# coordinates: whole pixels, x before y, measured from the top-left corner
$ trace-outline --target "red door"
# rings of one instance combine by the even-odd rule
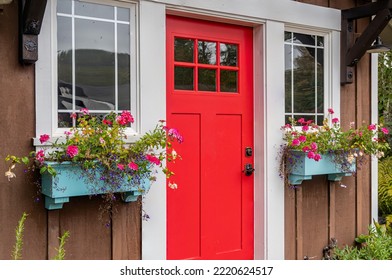
[[[175,190],[168,189],[167,202],[167,259],[253,259],[254,228],[253,159],[253,32],[250,28],[171,16],[167,16],[167,118],[168,126],[177,128],[184,137],[184,142],[174,147],[183,159],[174,164],[167,163],[175,173],[168,183],[175,180],[179,188]],[[249,173],[243,172],[248,163]]]

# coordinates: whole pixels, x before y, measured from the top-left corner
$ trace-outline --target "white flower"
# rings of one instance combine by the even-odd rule
[[[16,177],[16,174],[11,171],[11,170],[15,168],[15,164],[14,164],[10,166],[9,170],[5,172],[5,175],[8,179],[9,182],[12,178]]]
[[[173,149],[171,153],[173,161],[174,160],[177,158],[177,152]]]
[[[173,189],[177,189],[178,187],[176,183],[173,183],[169,182],[168,184],[169,188]]]

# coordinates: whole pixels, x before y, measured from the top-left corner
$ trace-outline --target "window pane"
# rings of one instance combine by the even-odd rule
[[[322,47],[324,46],[324,38],[319,36],[317,36],[317,46]]]
[[[292,49],[292,45],[285,45],[285,112],[288,113],[292,113],[292,63],[292,55],[291,57]]]
[[[71,18],[63,17],[58,17],[57,25],[59,32],[57,32],[57,41],[58,49],[57,53],[58,67],[58,109],[72,109],[72,30],[71,26],[72,26]]]
[[[312,35],[296,33],[294,33],[293,36],[293,43],[301,44],[306,45],[315,46],[316,44],[315,40],[316,36]]]
[[[294,57],[294,61],[293,65],[294,69],[293,74],[294,98],[294,113],[315,113],[315,60],[314,55],[311,54],[306,47],[297,46],[293,46]]]
[[[175,50],[174,48],[175,56],[175,61],[182,62],[194,62],[194,40],[190,39],[186,39],[176,38],[175,41]]]
[[[199,68],[198,71],[198,90],[201,91],[216,91],[216,70],[212,69],[203,69]]]
[[[119,24],[117,29],[118,33],[118,47],[117,45],[118,51],[117,57],[118,61],[118,110],[130,110],[130,64],[130,26],[123,24]]]
[[[237,71],[221,70],[220,75],[220,88],[221,92],[234,92],[234,93],[238,92],[238,75]]]
[[[198,43],[198,62],[204,64],[216,65],[216,42],[200,41]]]
[[[294,33],[290,32],[285,32],[284,34],[284,38],[285,42],[287,42],[291,43],[292,41],[292,34]]]
[[[81,100],[87,109],[94,110],[115,110],[115,67],[114,44],[114,24],[112,23],[79,19],[75,19],[75,44],[76,48],[75,55],[75,63],[76,71],[75,75],[76,81],[76,85],[80,91],[76,90],[77,99]]]
[[[78,15],[84,16],[101,18],[108,19],[114,19],[114,7],[92,3],[88,3],[84,2],[74,1],[75,9],[75,14]]]
[[[322,49],[318,49],[317,52],[317,102],[317,112],[319,113],[323,113],[324,111],[324,64],[323,60],[324,54],[324,50]]]
[[[175,89],[184,90],[194,90],[194,70],[193,68],[181,67],[175,67]]]
[[[72,118],[70,117],[70,113],[59,113],[58,116],[58,127],[61,128],[73,127]]]
[[[233,44],[229,44],[221,43],[220,46],[220,64],[226,66],[237,66],[238,64],[237,60],[238,52],[238,46]]]
[[[117,19],[121,21],[124,21],[129,22],[130,18],[130,10],[126,8],[122,8],[118,7],[117,10]]]
[[[62,1],[57,1],[57,12],[62,13],[71,14],[72,12],[71,7],[72,9],[72,1],[70,0],[60,0]]]

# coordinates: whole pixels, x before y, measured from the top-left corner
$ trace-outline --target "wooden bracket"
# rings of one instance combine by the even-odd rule
[[[31,64],[35,63],[38,59],[38,36],[40,32],[43,18],[47,2],[47,0],[19,0],[19,59],[22,64]]]
[[[380,1],[349,9],[342,10],[341,35],[341,84],[352,83],[354,78],[354,68],[355,66],[387,25],[392,17],[391,8],[392,10],[392,0],[378,0]],[[366,28],[358,38],[355,38],[354,29],[354,20],[374,16],[374,17]]]

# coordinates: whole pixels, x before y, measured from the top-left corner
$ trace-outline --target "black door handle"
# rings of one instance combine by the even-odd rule
[[[246,164],[245,165],[245,169],[242,171],[244,172],[246,176],[251,176],[255,170],[252,165],[253,164],[248,164],[250,163]]]

